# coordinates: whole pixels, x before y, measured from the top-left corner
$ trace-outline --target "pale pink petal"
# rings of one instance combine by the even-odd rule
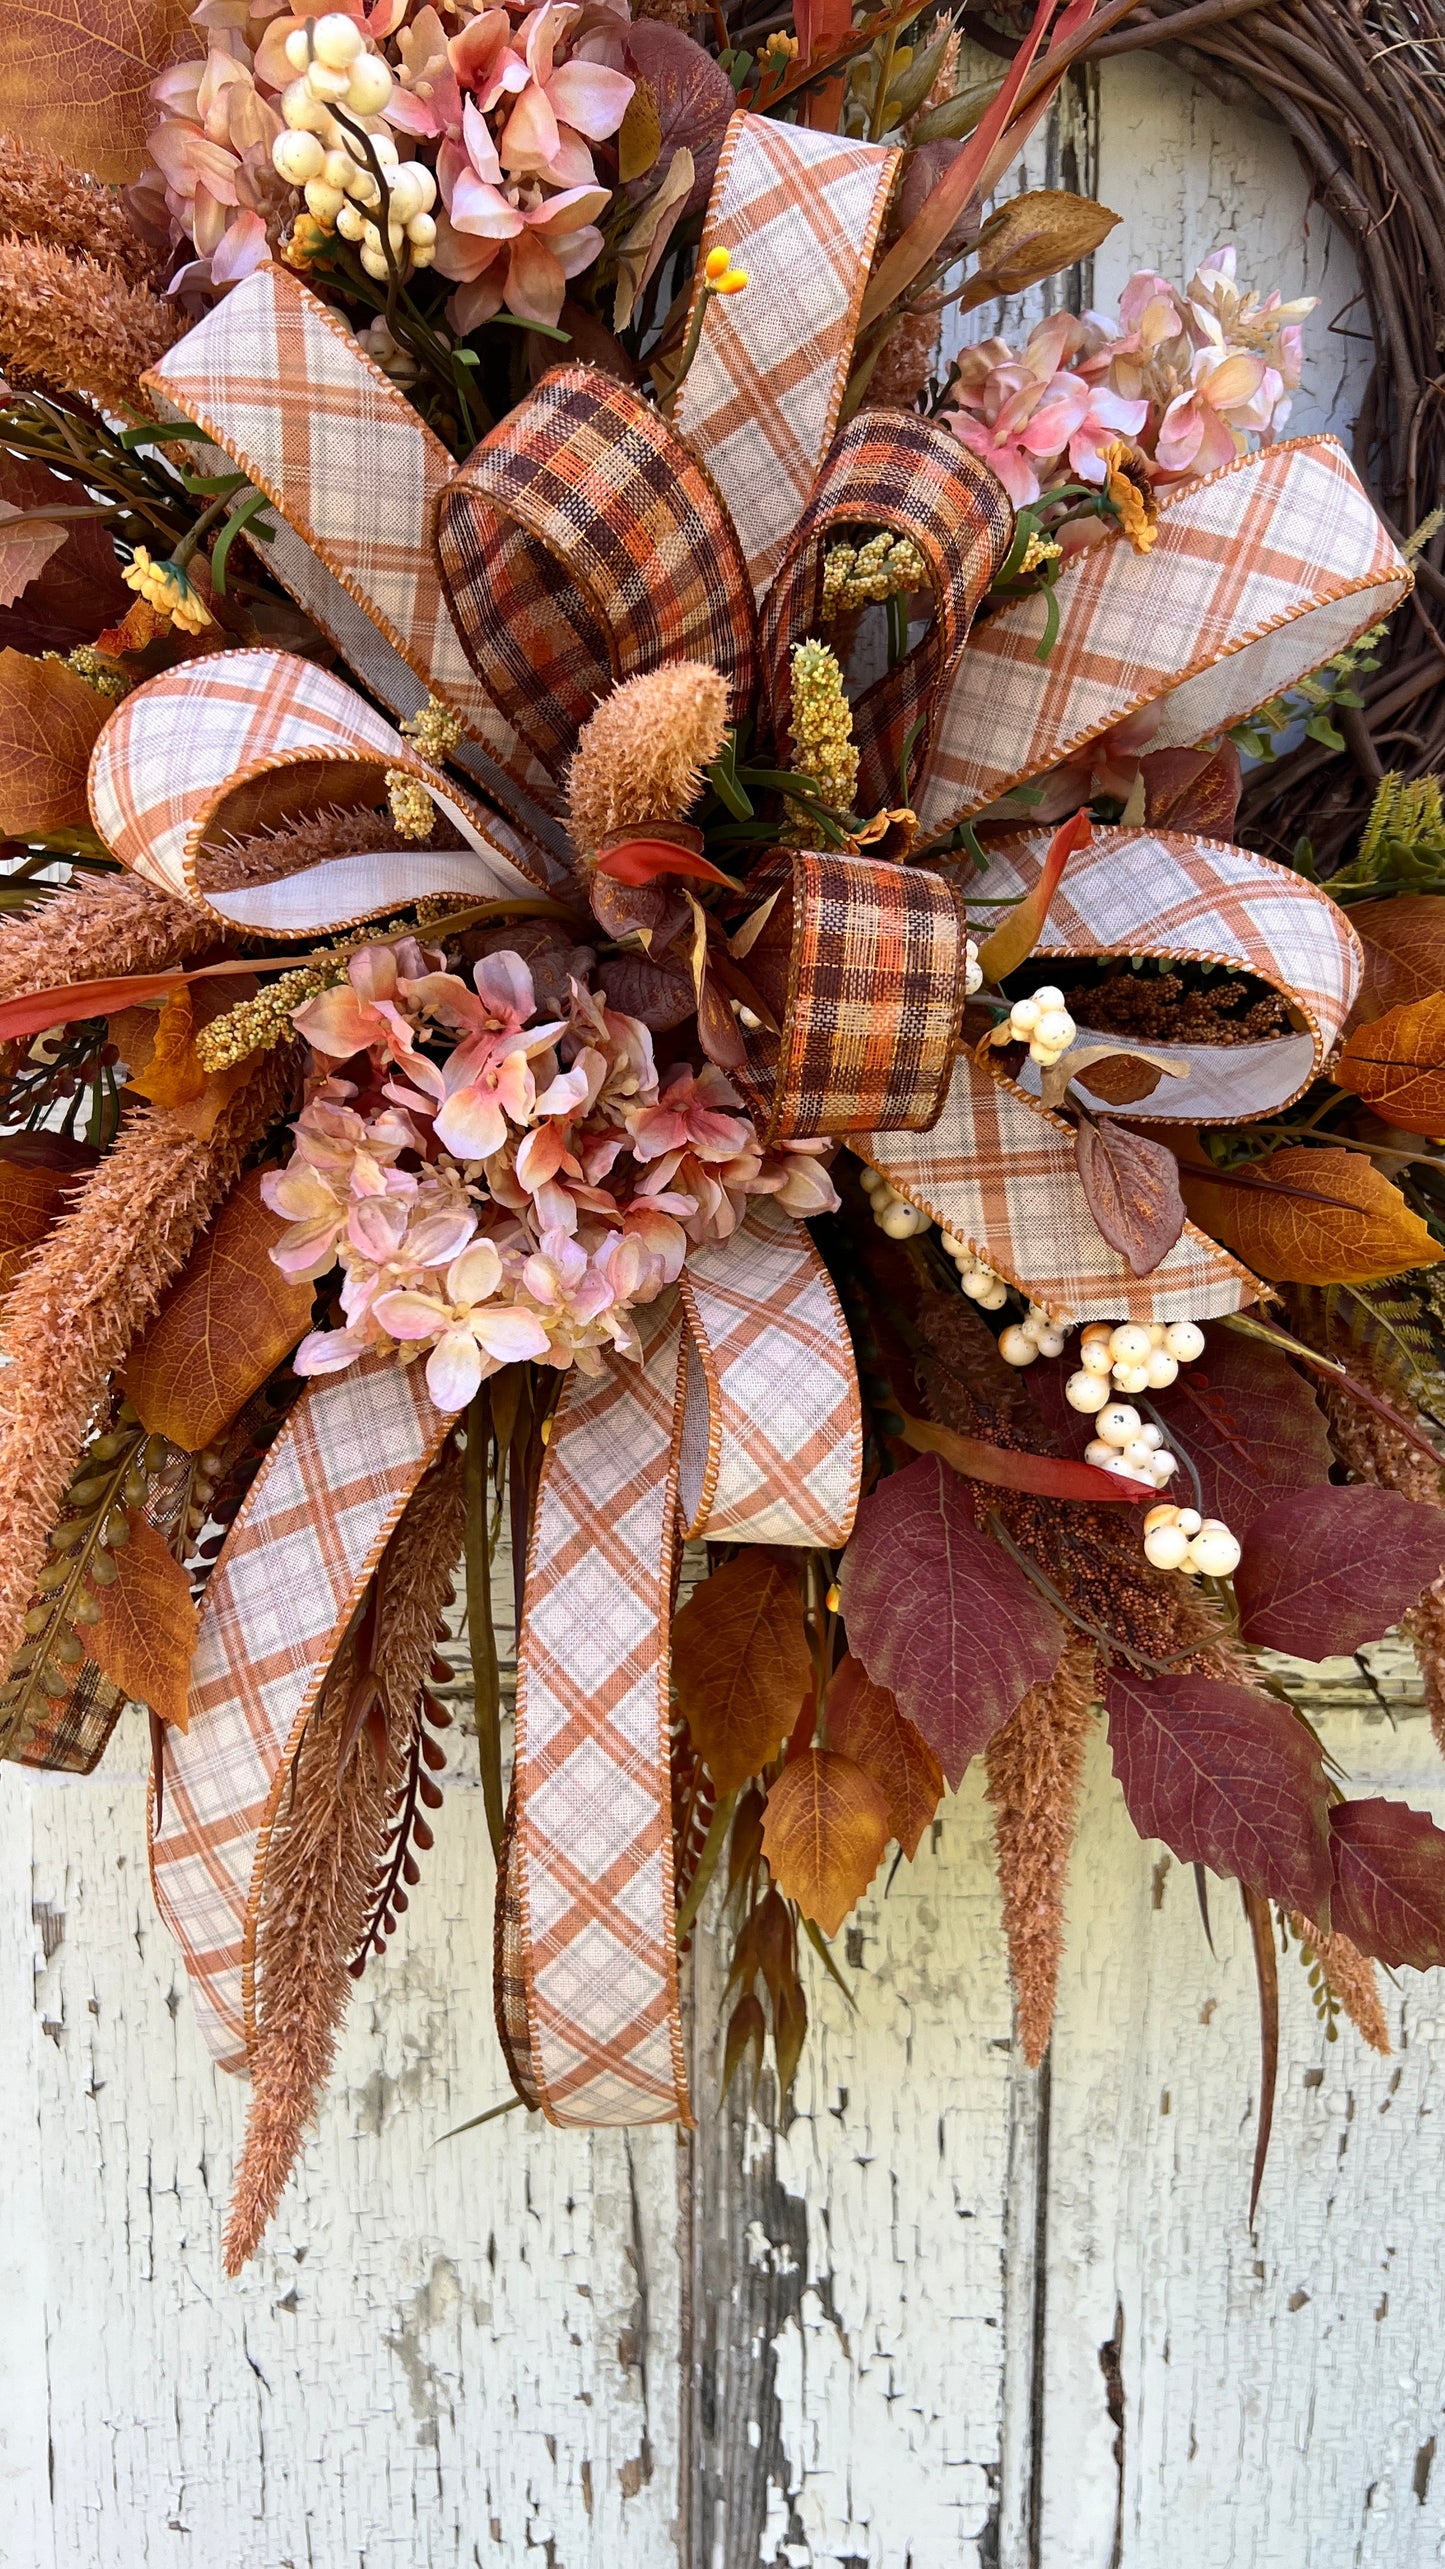
[[[476,965],[473,976],[478,994],[497,1017],[514,1019],[520,1025],[533,1015],[536,1003],[531,973],[521,956],[509,948],[483,955]]]
[[[270,253],[265,224],[259,214],[249,210],[240,214],[228,227],[218,248],[211,255],[212,284],[218,286],[233,285],[252,273],[269,258]]]
[[[551,244],[564,275],[569,279],[586,271],[600,254],[605,237],[598,227],[586,226],[576,232],[567,232],[552,238]]]
[[[482,1360],[476,1341],[468,1330],[450,1330],[439,1341],[427,1360],[426,1371],[427,1387],[436,1406],[444,1411],[457,1411],[467,1406],[475,1393],[482,1377]]]
[[[523,230],[523,218],[496,186],[469,169],[459,175],[452,192],[450,221],[454,231],[468,233],[496,243],[514,237]]]
[[[349,1213],[346,1226],[348,1240],[363,1256],[377,1264],[382,1264],[396,1255],[407,1229],[408,1207],[405,1199],[392,1196],[370,1196],[353,1205]]]
[[[556,150],[559,140],[557,122],[544,91],[534,82],[522,94],[506,123],[501,136],[500,155],[503,166],[512,171],[546,168]]]
[[[302,1340],[292,1359],[295,1372],[307,1377],[337,1372],[345,1368],[366,1352],[363,1342],[347,1330],[315,1330]]]
[[[571,187],[547,199],[526,216],[527,227],[549,238],[593,222],[609,202],[608,191],[594,184]]]
[[[502,1280],[502,1262],[495,1246],[489,1239],[472,1242],[452,1263],[446,1279],[446,1290],[451,1302],[460,1305],[485,1302],[496,1292]]]
[[[363,1004],[348,983],[320,992],[295,1012],[294,1023],[316,1050],[342,1059],[367,1048],[377,1039],[378,1028],[373,1012]]]
[[[547,96],[559,122],[572,127],[592,141],[600,141],[612,135],[620,125],[634,92],[635,83],[624,75],[587,62],[574,60],[556,69],[547,85]]]
[[[462,119],[462,138],[473,172],[478,179],[499,186],[502,174],[493,136],[475,102],[469,97],[464,104]]]
[[[405,1341],[419,1341],[434,1337],[448,1323],[448,1307],[436,1297],[403,1288],[380,1295],[372,1306],[373,1316],[392,1337]]]
[[[539,1317],[516,1307],[482,1308],[472,1314],[470,1326],[486,1351],[502,1362],[524,1361],[547,1354],[550,1346],[548,1334]]]

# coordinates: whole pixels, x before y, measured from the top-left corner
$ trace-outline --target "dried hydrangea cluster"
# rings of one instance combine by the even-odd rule
[[[351,1074],[320,1077],[298,1119],[291,1162],[264,1180],[265,1200],[290,1226],[272,1254],[286,1277],[320,1279],[340,1263],[342,1327],[313,1330],[294,1357],[299,1374],[333,1373],[378,1348],[426,1358],[427,1387],[442,1409],[464,1409],[485,1377],[521,1361],[598,1373],[603,1347],[635,1357],[638,1340],[628,1315],[678,1279],[690,1244],[729,1237],[751,1197],[769,1197],[800,1219],[838,1209],[819,1144],[760,1149],[740,1097],[714,1065],[656,1067],[650,1030],[571,977],[563,1013],[539,1021],[531,971],[518,953],[495,950],[476,963],[471,985],[412,939],[353,954],[345,984],[304,1000],[293,1021],[323,1063],[343,1061]]]
[[[1102,487],[1111,474],[1126,479],[1131,455],[1142,463],[1138,506],[1122,508],[1133,541],[1145,543],[1147,490],[1227,465],[1254,441],[1268,442],[1282,434],[1300,381],[1303,323],[1318,298],[1284,300],[1277,289],[1265,295],[1238,286],[1236,247],[1216,248],[1182,291],[1151,270],[1130,277],[1114,320],[1098,312],[1054,314],[1037,326],[1019,351],[997,337],[968,349],[951,372],[944,415],[964,446],[989,463],[1019,505],[1036,503],[1070,483]],[[1083,518],[1070,528],[1065,550],[1083,540],[1097,521]]]

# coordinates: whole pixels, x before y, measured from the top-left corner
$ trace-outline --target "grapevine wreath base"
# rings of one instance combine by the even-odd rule
[[[218,2063],[252,2083],[225,2258],[252,2255],[315,2110],[352,1980],[377,1965],[423,1875],[446,1756],[434,1650],[461,1551],[496,1890],[496,2023],[518,2100],[564,2125],[688,2120],[677,1976],[712,1880],[730,1953],[726,2069],[787,2091],[806,2030],[800,1944],[828,1945],[885,1861],[911,1860],[944,1794],[985,1759],[1024,2054],[1047,2046],[1085,1742],[1100,1718],[1137,1828],[1241,1887],[1270,2057],[1279,1949],[1303,1954],[1324,2016],[1387,2043],[1375,1969],[1445,1962],[1445,1833],[1404,1805],[1351,1796],[1268,1657],[1346,1654],[1405,1620],[1445,1739],[1441,1315],[1445,1034],[1430,407],[1387,225],[1365,264],[1383,352],[1358,454],[1286,432],[1311,304],[1252,286],[1225,245],[1186,282],[1142,271],[1119,303],[937,359],[943,307],[982,308],[1082,259],[1116,218],[1060,190],[990,200],[1072,63],[1130,42],[1181,38],[1292,88],[1299,10],[1041,3],[993,83],[960,85],[958,25],[923,5],[798,7],[793,32],[576,0],[476,9],[379,0],[312,18],[204,0],[128,102],[19,78],[0,170],[0,827],[7,831],[0,934],[0,1754],[87,1773],[130,1697],[153,1717],[153,1882]],[[1342,17],[1293,127],[1342,220],[1376,201],[1369,81],[1349,122]],[[489,1582],[505,1519],[518,1583],[517,1721],[508,1783]],[[1347,13],[1402,114],[1424,76],[1416,35]],[[705,1545],[707,1574],[677,1606],[683,1542]]]

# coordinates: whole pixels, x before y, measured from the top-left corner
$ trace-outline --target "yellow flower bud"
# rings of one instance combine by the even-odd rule
[[[732,265],[731,254],[728,250],[718,247],[709,253],[704,264],[704,274],[710,284],[717,285],[721,279],[727,275]]]

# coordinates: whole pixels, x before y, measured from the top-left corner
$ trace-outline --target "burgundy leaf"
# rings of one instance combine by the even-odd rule
[[[1415,1504],[1399,1494],[1369,1486],[1323,1487],[1298,1492],[1275,1502],[1253,1524],[1235,1582],[1245,1640],[1311,1660],[1355,1652],[1363,1642],[1380,1638],[1445,1566],[1445,1510]]]
[[[1174,1154],[1163,1144],[1136,1134],[1107,1117],[1079,1123],[1074,1152],[1079,1178],[1093,1219],[1102,1237],[1126,1259],[1135,1275],[1152,1274],[1181,1235],[1186,1216]]]
[[[951,1785],[957,1787],[970,1760],[1007,1721],[1025,1692],[1054,1674],[1064,1640],[1058,1620],[1020,1569],[975,1524],[966,1492],[956,1474],[931,1454],[884,1480],[862,1504],[842,1570],[842,1605],[852,1649],[875,1684],[888,1688],[939,1759]]]
[[[1333,1928],[1349,1937],[1363,1953],[1391,1966],[1408,1965],[1422,1970],[1445,1963],[1445,1834],[1428,1816],[1401,1803],[1373,1798],[1338,1803],[1330,1814],[1334,1873]]]
[[[1241,1541],[1262,1511],[1284,1494],[1327,1483],[1333,1459],[1326,1424],[1309,1382],[1281,1352],[1217,1325],[1206,1330],[1206,1352],[1195,1364],[1182,1367],[1175,1385],[1153,1397],[1171,1446],[1188,1454],[1200,1475],[1203,1513],[1223,1519]],[[1092,1421],[1066,1409],[1066,1417],[1083,1430],[1075,1451],[1093,1434]]]
[[[661,131],[659,158],[644,179],[634,183],[628,192],[638,200],[651,192],[666,174],[676,149],[685,147],[693,153],[696,176],[683,213],[694,214],[707,203],[723,136],[738,103],[730,79],[713,56],[680,29],[657,19],[644,19],[627,26],[622,40],[626,69],[649,84],[657,106]]]
[[[65,520],[67,539],[13,605],[0,612],[0,648],[10,647],[37,656],[52,649],[63,654],[80,643],[90,642],[110,623],[119,619],[134,601],[123,581],[113,542],[104,524],[95,519]],[[83,484],[52,472],[47,466],[14,456],[0,454],[0,497],[17,509],[85,506],[92,496]]]
[[[587,986],[597,960],[594,948],[576,943],[552,922],[544,920],[512,920],[486,933],[480,941],[482,952],[508,950],[518,953],[526,963],[532,978],[538,1014],[548,1018],[568,1013],[571,980],[575,978]]]
[[[608,957],[595,976],[611,1008],[636,1019],[654,1031],[665,1031],[684,1023],[695,1011],[695,993],[690,973],[669,968],[636,951]]]
[[[1284,1704],[1250,1685],[1198,1675],[1173,1675],[1152,1680],[1117,1670],[1105,1687],[1113,1762],[1133,1822],[1142,1835],[1160,1838],[1181,1861],[1202,1863],[1268,1898],[1283,1901],[1322,1927],[1327,1921],[1331,1882],[1327,1790],[1320,1749],[1309,1729]]]

